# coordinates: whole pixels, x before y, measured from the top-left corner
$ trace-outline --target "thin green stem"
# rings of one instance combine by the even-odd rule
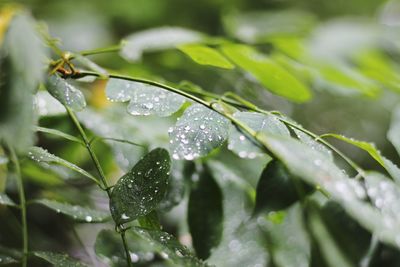
[[[142,83],[152,85],[175,93],[183,96],[207,107],[210,108],[219,113],[228,119],[234,124],[243,130],[248,134],[254,139],[264,146],[264,148],[268,150],[267,146],[263,138],[258,137],[259,134],[246,125],[235,118],[230,114],[225,112],[217,107],[216,102],[210,102],[206,101],[187,92],[180,89],[176,88],[153,81],[145,79],[116,74],[110,74],[109,77],[112,78],[120,79]],[[246,101],[245,107],[246,109],[274,116],[282,122],[291,127],[301,131],[314,138],[318,142],[322,143],[333,151],[342,158],[353,168],[361,175],[363,176],[364,170],[360,167],[353,161],[345,155],[339,150],[327,141],[322,139],[317,135],[290,121],[284,118],[279,114],[275,112],[267,111],[261,109],[254,105],[246,105],[250,102]],[[76,75],[77,77],[84,76],[95,76],[99,77],[99,74],[89,71],[83,71]],[[226,101],[226,99],[219,97],[220,100],[228,104],[233,104]],[[235,107],[238,102],[235,101]]]
[[[73,136],[62,132],[57,130],[43,127],[35,126],[34,129],[35,131],[49,134],[57,136],[83,145],[85,144],[79,139]]]
[[[85,56],[98,54],[107,53],[117,52],[121,49],[121,45],[119,44],[117,45],[116,45],[108,47],[94,49],[90,50],[86,50],[79,52],[80,55]]]
[[[97,170],[101,180],[103,188],[102,189],[106,191],[108,198],[111,199],[111,190],[110,192],[111,187],[108,186],[107,180],[103,170],[97,157],[92,149],[90,141],[87,136],[75,114],[71,109],[65,106],[65,107],[70,118],[75,126],[79,132],[88,152],[89,153],[94,164]],[[132,263],[131,259],[125,236],[125,231],[121,231],[120,233],[123,243],[124,248],[126,255],[126,260],[129,267],[131,267]]]
[[[19,204],[21,212],[22,237],[22,248],[23,252],[22,259],[22,267],[26,267],[27,265],[28,247],[28,230],[27,226],[26,209],[26,202],[23,182],[21,172],[19,161],[15,151],[12,146],[9,146],[9,148],[11,159],[15,167],[16,174],[17,178],[17,183],[19,194],[19,199],[20,203]]]

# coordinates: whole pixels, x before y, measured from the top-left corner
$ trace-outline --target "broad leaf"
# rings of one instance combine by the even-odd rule
[[[172,161],[171,174],[169,179],[168,188],[166,193],[163,199],[160,203],[158,209],[163,212],[170,210],[181,202],[185,196],[186,182],[187,178],[188,178],[186,162],[182,161]]]
[[[0,51],[0,140],[13,145],[17,152],[23,152],[34,143],[34,135],[31,127],[36,123],[35,114],[33,108],[33,95],[43,78],[45,67],[43,63],[47,52],[42,44],[34,26],[36,22],[27,14],[23,12],[19,12],[13,18],[5,35],[3,43]]]
[[[199,104],[194,104],[185,110],[184,114],[178,120],[174,128],[171,128],[169,132],[170,138],[170,149],[172,152],[172,157],[175,159],[181,159],[192,160],[206,155],[222,144],[228,135],[229,121],[221,115],[214,111],[206,107]]]
[[[398,154],[400,155],[400,109],[400,105],[399,105],[393,110],[391,122],[389,130],[387,134],[387,137],[396,149]]]
[[[297,129],[292,127],[292,129],[300,140],[304,143],[306,144],[313,149],[322,153],[328,158],[332,160],[332,162],[334,158],[331,150],[324,145],[313,138],[307,134]]]
[[[312,96],[310,90],[294,76],[287,71],[271,59],[249,46],[241,45],[224,45],[222,48],[223,53],[238,66],[250,73],[267,89],[276,94],[295,102],[304,102],[310,100]]]
[[[0,205],[13,206],[17,206],[17,204],[4,193],[0,193]]]
[[[104,222],[110,219],[110,216],[108,212],[96,210],[89,208],[76,205],[72,205],[67,203],[62,203],[57,201],[46,199],[41,199],[37,200],[34,200],[34,203],[40,204],[59,213],[66,215],[72,218],[77,221],[91,223],[95,223]]]
[[[61,103],[75,111],[80,111],[86,107],[86,101],[84,96],[82,92],[64,79],[55,74],[49,77],[46,84],[46,87],[49,93]]]
[[[64,106],[47,92],[48,91],[38,91],[35,96],[35,108],[39,116],[55,116],[63,114],[67,113],[66,112],[66,110]]]
[[[269,242],[269,246],[271,249],[273,261],[276,267],[309,267],[311,250],[310,241],[303,222],[302,211],[299,204],[289,207],[281,223],[276,223],[267,218],[271,216],[260,216],[257,220],[262,229],[268,237]]]
[[[149,213],[156,208],[165,195],[167,188],[170,169],[170,160],[168,152],[164,149],[158,148],[153,150],[143,158],[126,174],[119,179],[112,191],[110,202],[110,206],[113,217],[116,222],[120,224],[134,220]]]
[[[1,255],[0,253],[0,265],[6,265],[18,263],[18,260],[15,259],[11,257],[6,255]]]
[[[41,164],[47,164],[54,163],[68,168],[79,173],[88,178],[94,181],[98,182],[97,178],[96,178],[92,175],[76,165],[56,156],[50,153],[46,150],[40,147],[31,147],[29,151],[28,152],[28,157],[33,160]]]
[[[159,51],[173,48],[177,46],[189,43],[195,43],[200,41],[204,38],[203,35],[197,32],[182,28],[176,27],[160,27],[135,33],[126,37],[122,44],[121,56],[125,59],[132,62],[137,61],[141,59],[144,52]]]
[[[204,165],[199,174],[198,181],[193,184],[189,199],[188,208],[188,224],[192,238],[193,246],[199,258],[206,259],[210,256],[212,249],[218,245],[221,240],[222,234],[223,209],[222,204],[222,193],[207,165]]]
[[[233,69],[234,65],[228,61],[225,57],[218,52],[218,50],[202,45],[186,45],[177,47],[181,51],[190,57],[194,61],[199,64],[204,65],[208,65],[221,68],[228,69]]]
[[[78,260],[74,259],[69,256],[65,254],[58,253],[45,251],[37,251],[32,253],[34,254],[34,255],[50,263],[55,267],[85,267],[89,266],[85,264],[78,261]]]
[[[244,123],[252,129],[257,132],[270,133],[280,135],[289,136],[290,134],[286,126],[282,123],[274,116],[263,114],[251,112],[236,112],[233,116],[240,121]],[[249,158],[251,159],[256,157],[265,155],[265,151],[261,148],[249,137],[239,129],[235,126],[231,126],[228,142],[228,148],[237,154],[240,158]]]
[[[261,175],[257,186],[255,211],[260,212],[258,211],[264,210],[268,212],[274,211],[278,211],[284,209],[288,207],[294,203],[299,199],[299,193],[296,189],[295,181],[296,177],[292,176],[286,169],[284,165],[280,162],[276,160],[269,163],[268,164]]]
[[[384,211],[381,206],[377,208],[364,201],[367,195],[360,181],[350,179],[329,159],[319,152],[312,149],[296,140],[268,135],[263,141],[274,155],[284,162],[290,171],[312,185],[318,185],[330,195],[332,199],[338,202],[346,211],[346,212],[363,226],[376,235],[381,241],[400,247],[398,240],[400,239],[399,230],[400,232],[400,226],[397,219]],[[388,194],[392,199],[397,198]],[[389,179],[387,183],[392,183]]]
[[[123,102],[129,101],[129,104],[127,108],[128,112],[133,115],[157,115],[163,117],[169,116],[179,110],[182,105],[185,101],[185,98],[179,95],[158,87],[142,83],[129,81],[121,79],[111,79],[107,82],[106,93],[108,99],[112,101]]]

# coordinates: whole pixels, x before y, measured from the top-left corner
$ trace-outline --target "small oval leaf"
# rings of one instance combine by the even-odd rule
[[[82,92],[69,83],[64,79],[63,79],[57,75],[52,75],[47,79],[46,87],[50,94],[54,97],[64,105],[70,108],[75,111],[80,111],[86,107],[86,101]]]
[[[123,102],[130,101],[127,108],[129,113],[133,115],[141,115],[145,116],[150,115],[157,115],[163,117],[169,116],[178,111],[185,101],[184,97],[179,95],[157,87],[137,82],[134,82],[121,79],[110,79],[108,83],[107,82],[106,92],[108,99],[112,101]]]
[[[110,202],[110,207],[112,215],[116,223],[120,224],[134,220],[141,216],[147,215],[156,208],[165,195],[168,185],[169,174],[171,161],[167,150],[160,148],[158,148],[153,150],[144,157],[126,174],[120,178],[112,190]]]
[[[204,65],[208,65],[221,68],[228,69],[233,69],[234,65],[215,49],[202,45],[195,44],[189,45],[179,46],[178,49],[190,57],[194,61],[199,64]]]
[[[192,160],[206,155],[222,144],[228,135],[229,121],[221,115],[210,109],[199,104],[194,104],[185,110],[184,114],[178,120],[174,128],[171,128],[169,132],[170,140],[170,148],[173,154],[172,157],[177,160],[180,159]]]

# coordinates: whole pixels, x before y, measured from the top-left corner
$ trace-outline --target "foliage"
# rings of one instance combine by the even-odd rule
[[[181,14],[193,29],[175,26],[150,27],[158,24],[150,21],[163,16],[152,12],[169,10],[162,1],[138,1],[137,7],[147,11],[146,15],[135,13],[142,26],[131,34],[118,24],[120,38],[115,45],[102,48],[74,47],[79,37],[77,32],[63,38],[64,44],[54,37],[45,24],[37,22],[27,10],[31,7],[37,17],[45,16],[36,6],[0,5],[0,265],[17,266],[148,266],[273,266],[281,267],[396,266],[400,263],[400,170],[397,165],[400,150],[399,39],[392,38],[400,25],[395,10],[400,8],[399,1],[390,1],[380,9],[380,22],[354,20],[322,21],[313,13],[298,9],[257,10],[259,6],[242,1],[197,3],[199,12],[225,7],[219,18],[221,29],[216,32],[205,22],[193,26],[191,14]],[[110,6],[106,17],[132,22],[124,0]],[[81,21],[82,32],[96,35],[96,30],[84,28],[91,24]],[[330,8],[322,4],[320,16],[328,16]],[[49,8],[53,13],[60,5],[53,2]],[[293,7],[308,3],[314,0],[294,2]],[[100,0],[96,8],[102,9],[105,4]],[[177,20],[175,9],[168,15]],[[372,0],[364,8],[373,7]],[[343,38],[339,43],[331,38]]]

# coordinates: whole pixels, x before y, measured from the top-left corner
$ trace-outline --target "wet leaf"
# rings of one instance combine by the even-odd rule
[[[222,144],[228,135],[229,121],[221,115],[214,111],[199,104],[194,104],[186,109],[184,113],[177,122],[174,128],[171,128],[169,132],[170,138],[170,149],[172,152],[172,157],[177,160],[180,159],[192,160],[206,155]]]
[[[121,79],[110,79],[107,84],[106,93],[109,100],[120,102],[129,102],[127,109],[130,114],[135,115],[157,115],[163,117],[169,116],[178,111],[185,101],[185,98],[179,95],[158,87],[142,83],[129,81]]]
[[[255,131],[258,132],[269,133],[287,136],[291,135],[288,130],[284,124],[279,121],[276,117],[269,115],[251,112],[236,112],[233,116],[237,119],[245,124]],[[263,156],[265,155],[265,151],[261,148],[249,137],[235,126],[231,126],[230,132],[228,140],[228,148],[237,154],[240,158],[253,158]]]
[[[300,140],[304,143],[306,144],[313,149],[322,153],[328,158],[332,160],[332,162],[334,158],[331,150],[329,149],[324,145],[320,143],[307,134],[297,129],[292,127],[292,129]]]
[[[233,69],[234,65],[230,62],[221,54],[215,49],[202,45],[186,45],[177,47],[181,51],[190,57],[194,61],[199,64],[204,65],[208,65],[221,68],[228,69]]]
[[[125,59],[132,62],[138,61],[142,58],[142,54],[146,52],[159,51],[174,48],[177,46],[185,44],[192,43],[200,42],[204,37],[203,35],[197,32],[190,30],[178,27],[160,27],[135,33],[126,37],[122,44],[121,56]]]
[[[222,208],[222,192],[211,173],[208,167],[205,164],[199,174],[198,181],[193,183],[189,198],[188,209],[188,223],[194,248],[198,257],[204,260],[210,256],[212,249],[218,245],[222,237],[223,206]]]
[[[37,251],[32,253],[34,254],[34,255],[52,264],[53,266],[58,267],[85,267],[89,266],[76,260],[65,254],[43,251]]]
[[[0,253],[0,265],[5,265],[18,263],[18,260],[15,259],[11,257],[6,255],[1,255]]]
[[[399,105],[393,110],[391,122],[389,130],[387,134],[387,137],[396,149],[398,154],[400,155],[400,134],[399,136],[400,130],[400,105]]]
[[[91,223],[98,223],[108,221],[110,218],[110,214],[105,211],[94,210],[94,209],[66,203],[62,203],[54,200],[44,199],[40,199],[38,200],[34,200],[34,203],[40,204],[59,213],[66,215],[77,221]]]
[[[164,198],[160,203],[158,209],[163,212],[168,211],[179,204],[183,199],[185,195],[186,183],[185,179],[187,179],[185,171],[186,166],[184,161],[172,161],[171,173],[168,185],[168,188]]]
[[[88,69],[93,71],[97,73],[102,78],[107,78],[109,74],[108,73],[105,69],[104,69],[88,58],[79,54],[75,54],[74,56],[74,60],[78,61],[80,64]]]
[[[48,164],[52,163],[66,167],[81,174],[86,177],[94,181],[98,182],[97,178],[96,178],[92,175],[76,165],[56,156],[50,153],[46,150],[40,147],[31,147],[28,152],[28,157],[33,160],[41,164]]]
[[[380,241],[399,247],[400,247],[400,234],[399,236],[400,228],[399,220],[391,214],[386,212],[382,207],[373,206],[365,201],[367,194],[370,189],[366,191],[360,181],[350,178],[343,172],[329,159],[319,152],[314,150],[294,139],[272,136],[270,135],[262,140],[268,147],[271,152],[286,165],[290,172],[301,178],[305,181],[313,185],[318,185],[329,194],[331,198],[340,204],[350,216],[356,220],[361,225],[377,236]],[[396,188],[393,182],[386,178],[389,188]],[[395,195],[391,194],[389,189],[386,195],[391,199],[396,199]],[[366,181],[372,179],[365,176]],[[387,204],[392,206],[392,201]]]
[[[86,102],[85,98],[83,94],[80,90],[76,88],[66,80],[62,78],[56,74],[49,77],[46,83],[46,87],[49,93],[61,103],[75,111],[80,111],[86,107]]]
[[[168,152],[164,149],[158,148],[153,150],[142,159],[126,174],[119,179],[112,191],[110,202],[110,206],[113,217],[116,222],[120,224],[134,220],[141,216],[148,214],[158,206],[166,193],[170,171],[170,160]]]
[[[4,193],[0,193],[0,205],[12,206],[16,207],[18,205]]]
[[[242,45],[224,45],[222,48],[223,53],[238,66],[250,73],[268,90],[291,101],[302,103],[310,100],[312,96],[309,88],[308,88],[294,76],[268,57],[262,54],[250,46]]]
[[[63,114],[67,113],[66,112],[66,110],[64,106],[47,92],[48,91],[38,91],[35,96],[35,108],[39,116],[55,116]]]
[[[267,212],[283,210],[291,205],[296,202],[299,198],[294,182],[295,177],[287,171],[285,167],[281,162],[274,160],[267,165],[260,177],[257,187],[256,194],[256,198],[255,211],[259,212],[263,210],[267,211]]]

